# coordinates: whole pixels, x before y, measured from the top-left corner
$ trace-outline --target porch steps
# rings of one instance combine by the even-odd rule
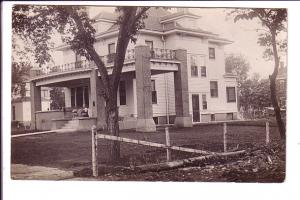
[[[75,120],[71,120],[67,122],[61,129],[65,131],[75,131],[77,130],[79,126],[79,122]]]

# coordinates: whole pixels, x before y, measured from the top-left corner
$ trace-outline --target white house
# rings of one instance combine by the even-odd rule
[[[24,125],[25,126],[30,126],[31,118],[31,110],[30,91],[30,86],[29,82],[25,82],[25,95],[26,96],[22,97],[19,95],[13,95],[11,103],[11,107],[12,111],[11,120],[13,122],[15,121]],[[50,109],[50,97],[49,88],[42,88],[41,91],[41,109],[42,111],[46,111]]]
[[[215,121],[232,120],[237,119],[236,76],[225,72],[224,51],[224,46],[233,42],[213,33],[202,29],[199,23],[200,16],[191,13],[186,9],[180,9],[175,13],[171,13],[161,8],[151,8],[145,23],[145,28],[139,31],[136,44],[130,43],[128,47],[118,94],[118,102],[121,128],[135,128],[141,131],[154,131],[156,128],[155,124],[174,124],[178,126],[190,127],[193,123]],[[54,128],[71,127],[81,129],[90,128],[91,124],[96,124],[100,127],[105,124],[105,102],[97,89],[101,87],[98,78],[100,74],[94,64],[88,62],[85,58],[78,56],[65,44],[56,49],[62,52],[65,64],[53,67],[47,74],[40,75],[37,70],[31,80],[31,91],[33,105],[32,112],[37,112],[35,126],[41,128],[41,120],[46,121],[52,118],[52,124],[45,128]],[[95,48],[105,63],[110,74],[117,41],[118,27],[115,23],[118,15],[114,13],[102,12],[95,17],[96,40]],[[41,86],[52,87],[64,87],[66,110],[62,113],[53,114],[45,112],[39,113],[41,107],[39,91]],[[83,108],[88,107],[89,117],[81,117],[71,118],[69,112],[75,108]]]

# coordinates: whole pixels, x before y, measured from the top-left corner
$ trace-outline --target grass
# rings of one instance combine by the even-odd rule
[[[12,146],[11,163],[18,164],[35,165],[53,167],[71,170],[82,167],[90,167],[91,163],[91,136],[90,132],[75,132],[73,133],[60,133],[21,137],[12,139]],[[204,150],[219,152],[223,151],[223,129],[222,125],[207,125],[203,126],[195,126],[192,128],[170,128],[170,136],[172,145],[182,146]],[[131,144],[121,143],[121,160],[119,164],[126,166],[161,162],[165,161],[166,157],[165,150]],[[228,148],[232,149],[239,145],[239,149],[244,149],[256,145],[263,145],[265,140],[265,128],[261,126],[243,126],[231,124],[228,127]],[[121,131],[120,136],[123,137],[143,140],[161,143],[165,143],[165,136],[163,128],[159,128],[155,133],[142,133],[131,130]],[[98,158],[100,164],[109,164],[109,152],[110,142],[102,140],[98,140]],[[270,127],[271,141],[275,142],[279,140],[279,134],[276,127]],[[194,156],[189,153],[172,152],[172,160],[177,159]]]

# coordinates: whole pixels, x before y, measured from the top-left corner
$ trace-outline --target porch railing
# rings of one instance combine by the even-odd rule
[[[36,73],[37,76],[45,75],[49,74],[56,73],[64,72],[81,70],[88,69],[95,67],[95,63],[93,61],[83,60],[81,61],[73,62],[55,66],[45,68]],[[151,58],[155,59],[166,60],[175,60],[175,50],[154,48],[150,51],[151,55]],[[108,55],[102,56],[100,57],[101,59],[107,67],[111,67],[113,64],[116,55],[117,54],[113,53]],[[127,49],[125,57],[125,61],[129,61],[135,59],[135,50],[133,49]]]
[[[175,60],[175,52],[174,50],[166,49],[153,48],[150,52],[151,54],[151,58],[157,59],[168,60]]]

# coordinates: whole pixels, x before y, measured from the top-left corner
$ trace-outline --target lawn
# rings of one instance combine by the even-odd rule
[[[69,170],[75,170],[91,167],[91,136],[90,132],[75,132],[73,133],[58,133],[21,137],[12,139],[12,151],[11,160],[13,164],[19,164],[34,165],[52,167]],[[182,146],[204,150],[219,152],[223,151],[223,129],[222,125],[203,125],[190,128],[170,128],[170,136],[172,145]],[[109,176],[103,175],[101,180],[173,180],[224,181],[224,174],[217,176],[217,172],[218,164],[208,163],[208,166],[213,166],[209,173],[210,175],[212,170],[216,170],[215,177],[193,179],[195,174],[203,174],[205,171],[194,168],[185,171],[182,169],[173,170],[166,172],[150,174],[149,176],[140,175],[128,176],[130,175],[118,176],[111,175]],[[238,150],[251,148],[264,145],[265,139],[265,128],[262,126],[249,126],[232,124],[228,126],[228,148],[233,149],[238,146]],[[131,144],[121,143],[121,160],[117,165],[128,166],[134,166],[144,164],[158,163],[166,161],[166,155],[165,150]],[[130,138],[143,140],[161,143],[165,143],[165,134],[163,128],[159,128],[157,132],[153,133],[140,133],[133,130],[121,131],[120,136]],[[109,141],[98,140],[98,157],[100,166],[105,165],[109,165]],[[280,137],[276,127],[270,127],[271,144],[277,145]],[[180,159],[195,156],[189,153],[172,152],[172,160]],[[233,167],[236,160],[227,161],[227,164],[232,163]],[[186,176],[179,178],[179,174],[186,174]],[[172,176],[172,179],[164,178],[164,174],[168,177]],[[233,172],[228,171],[229,174]]]

